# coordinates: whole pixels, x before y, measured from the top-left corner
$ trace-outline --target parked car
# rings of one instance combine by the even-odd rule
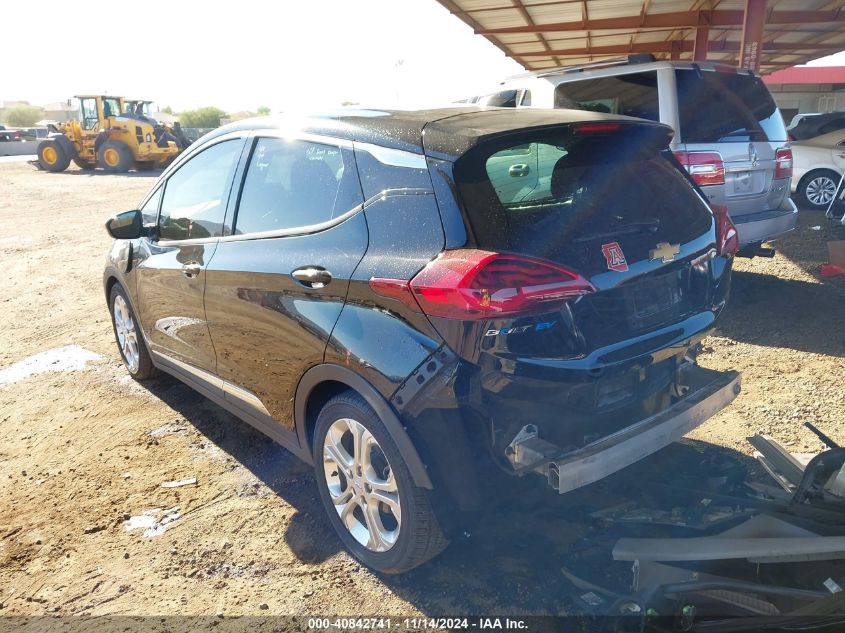
[[[0,142],[17,141],[21,140],[21,134],[20,130],[4,128],[5,129],[0,130]]]
[[[230,124],[199,139],[168,168],[137,209],[114,216],[106,225],[114,240],[103,278],[118,347],[129,374],[140,381],[163,369],[314,465],[319,495],[342,542],[363,563],[387,574],[405,571],[433,557],[483,502],[500,469],[513,475],[536,471],[560,493],[582,487],[649,455],[690,430],[731,401],[739,390],[738,374],[700,369],[690,352],[714,325],[726,303],[737,234],[724,207],[709,207],[700,190],[667,150],[672,129],[658,123],[593,113],[464,107],[408,112],[357,110],[303,120],[265,117]]]
[[[627,60],[604,62],[582,67],[550,69],[515,77],[503,82],[496,91],[475,99],[481,105],[541,108],[577,108],[591,111],[628,115],[666,123],[676,131],[670,146],[712,203],[726,205],[738,231],[744,254],[758,254],[760,243],[780,237],[794,229],[798,211],[789,196],[792,158],[782,117],[762,80],[751,72],[715,63],[667,61],[655,61],[652,55],[633,55]]]
[[[23,128],[19,130],[20,134],[20,140],[35,140],[44,139],[48,137],[50,130],[46,127],[32,127],[28,128]]]
[[[823,135],[845,129],[845,112],[833,112],[808,115],[787,130],[791,141],[801,141],[808,140]]]
[[[793,190],[804,205],[817,209],[828,207],[835,194],[845,167],[845,130],[839,130],[807,140],[792,143],[794,162]]]

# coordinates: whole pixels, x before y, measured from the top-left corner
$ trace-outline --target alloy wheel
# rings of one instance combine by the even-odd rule
[[[118,343],[130,372],[134,373],[139,369],[140,357],[136,327],[124,297],[117,293],[114,300],[113,307],[114,320]]]
[[[323,458],[325,477],[329,493],[341,521],[355,540],[369,550],[376,552],[386,552],[397,542],[401,526],[401,505],[397,483],[386,456],[372,433],[360,423],[350,418],[340,418],[333,423],[326,434],[323,444]]]
[[[837,187],[837,183],[831,178],[827,176],[819,176],[809,181],[806,187],[806,198],[813,204],[817,206],[827,206],[832,200],[835,194]]]

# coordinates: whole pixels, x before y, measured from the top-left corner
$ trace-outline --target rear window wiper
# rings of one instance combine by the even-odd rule
[[[623,224],[616,226],[611,230],[599,233],[590,233],[574,239],[575,242],[582,242],[619,236],[650,232],[653,233],[657,231],[660,225],[660,220],[655,218],[654,219]]]

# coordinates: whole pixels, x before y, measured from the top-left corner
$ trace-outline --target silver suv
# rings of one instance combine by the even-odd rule
[[[639,117],[668,124],[676,131],[670,147],[713,205],[725,205],[738,230],[744,255],[772,253],[760,248],[762,242],[775,239],[794,229],[798,210],[789,197],[792,168],[792,155],[782,117],[762,80],[750,72],[715,63],[699,62],[656,61],[649,55],[579,67],[551,69],[510,78],[495,92],[471,100],[479,105],[512,107],[571,108]]]

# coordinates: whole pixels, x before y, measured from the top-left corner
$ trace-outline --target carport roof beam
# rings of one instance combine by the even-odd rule
[[[741,10],[716,10],[714,11],[691,11],[581,20],[564,22],[484,29],[476,29],[476,34],[487,35],[528,33],[544,33],[568,31],[641,29],[650,28],[695,28],[702,26],[725,28],[733,27],[740,28],[744,23],[745,12]],[[766,19],[766,25],[789,25],[805,23],[820,23],[845,22],[845,12],[837,9],[826,11],[772,11]]]

